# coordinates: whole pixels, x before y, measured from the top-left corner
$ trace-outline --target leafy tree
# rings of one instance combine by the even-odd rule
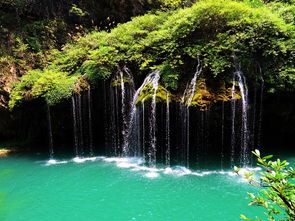
[[[270,8],[268,4],[250,4],[249,1],[241,2],[229,0],[203,0],[195,3],[190,7],[184,7],[169,11],[159,11],[134,18],[129,22],[117,25],[117,27],[108,32],[104,31],[94,31],[86,35],[74,39],[59,50],[53,50],[45,55],[50,61],[44,68],[36,67],[47,73],[63,73],[66,78],[75,75],[86,76],[90,82],[95,84],[98,79],[108,79],[116,71],[118,66],[127,65],[134,75],[144,74],[153,69],[161,69],[161,83],[168,89],[178,94],[196,66],[196,58],[199,57],[203,65],[203,70],[206,80],[211,78],[231,79],[234,66],[232,55],[236,54],[248,79],[262,79],[262,74],[268,90],[273,89],[274,92],[281,90],[286,91],[294,91],[295,80],[294,63],[294,38],[295,34],[292,15],[294,11],[290,5],[283,7],[272,4]],[[26,99],[25,95],[30,94],[32,99],[40,97],[40,93],[29,92],[33,87],[14,87],[18,96],[11,96],[11,108]],[[36,35],[27,42],[30,47],[42,50],[42,45],[38,44],[43,37]],[[185,1],[162,0],[162,3],[180,3]],[[261,68],[261,72],[257,73],[252,69],[258,64]],[[38,84],[32,75],[32,85]],[[19,85],[29,77],[20,80]],[[32,28],[37,34],[39,29]],[[278,13],[276,8],[282,8]],[[51,93],[46,95],[50,99]],[[84,8],[77,4],[81,10]],[[45,94],[50,91],[43,90]]]
[[[268,159],[272,158],[272,155],[261,157],[259,150],[256,150],[252,152],[258,159],[258,165],[264,170],[260,174],[259,178],[256,177],[254,172],[247,172],[242,175],[246,178],[250,184],[254,186],[263,188],[258,195],[252,193],[248,193],[251,199],[250,205],[254,205],[262,207],[268,211],[265,213],[270,221],[279,220],[286,220],[290,221],[295,220],[295,170],[291,167],[288,166],[289,164],[286,160],[282,161],[279,158],[275,161],[271,161]],[[259,221],[263,219],[257,217],[253,219],[248,218],[244,215],[241,215],[241,219],[248,220],[254,220]],[[235,167],[236,173],[241,174],[241,169]]]

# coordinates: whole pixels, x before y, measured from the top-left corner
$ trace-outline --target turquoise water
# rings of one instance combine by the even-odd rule
[[[188,170],[182,167],[166,168],[150,168],[144,167],[139,159],[103,158],[103,157],[84,159],[68,159],[63,162],[48,162],[40,157],[26,156],[17,156],[0,159],[0,220],[11,221],[84,221],[117,220],[198,220],[202,221],[211,220],[225,221],[238,220],[241,213],[252,217],[263,212],[258,208],[248,206],[247,192],[254,192],[258,190],[251,186],[230,172],[223,172],[219,170],[203,171]]]

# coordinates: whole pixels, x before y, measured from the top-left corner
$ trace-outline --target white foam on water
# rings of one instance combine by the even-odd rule
[[[144,177],[151,178],[155,178],[160,176],[161,175],[157,172],[163,171],[165,169],[161,169],[153,167],[149,167],[142,165],[144,164],[144,160],[141,158],[124,158],[110,157],[112,158],[107,158],[103,159],[103,161],[113,163],[115,163],[118,168],[121,168],[130,169],[130,171],[141,171],[148,172],[144,174]]]
[[[51,159],[47,161],[45,165],[47,166],[59,164],[64,164],[68,162],[66,161],[60,161],[53,159]]]
[[[110,158],[105,158],[103,159],[105,162],[116,163],[116,166],[120,168],[138,168],[142,167],[139,165],[143,164],[143,160],[139,158],[119,158],[114,157]]]
[[[102,159],[106,162],[111,162],[115,163],[117,167],[122,168],[130,169],[130,171],[136,171],[140,172],[141,171],[148,172],[144,174],[144,177],[153,178],[159,177],[161,174],[170,175],[177,177],[180,177],[188,175],[201,177],[211,175],[218,174],[216,175],[234,176],[238,176],[235,172],[230,170],[226,171],[222,170],[218,171],[219,170],[199,171],[193,171],[183,166],[178,166],[162,168],[150,167],[144,165],[144,163],[143,159],[139,158],[124,158],[112,157]],[[244,175],[247,171],[257,171],[261,169],[259,168],[240,168]]]
[[[73,162],[78,163],[83,163],[87,161],[95,161],[100,158],[94,157],[87,157],[83,158],[79,157],[76,157],[72,159]]]
[[[124,162],[120,163],[117,163],[116,166],[122,168],[130,168],[137,167],[137,165],[132,163]]]
[[[113,157],[108,158],[103,156],[96,157],[84,157],[86,158],[76,157],[70,161],[77,163],[83,163],[87,161],[91,161],[93,162],[97,160],[101,160],[109,163],[113,163],[119,168],[123,168],[131,170],[129,171],[141,172],[139,171],[145,172],[142,176],[149,178],[158,178],[161,174],[171,176],[180,177],[189,175],[192,176],[196,176],[201,177],[215,174],[220,175],[231,176],[231,177],[239,175],[231,170],[226,171],[222,170],[197,171],[193,171],[183,166],[178,166],[162,168],[150,167],[144,165],[144,160],[141,158],[131,157],[133,158]],[[247,172],[256,172],[262,169],[258,167],[254,168],[240,168],[239,174],[240,176],[239,182],[248,182],[244,177]],[[51,159],[46,162],[46,166],[69,163],[67,161],[59,161],[55,159]]]
[[[176,176],[181,176],[188,175],[194,173],[191,170],[186,168],[186,167],[181,166],[177,166],[172,168],[169,167],[164,170],[164,174],[170,174]]]
[[[160,174],[155,172],[149,172],[143,175],[146,177],[149,178],[156,178],[160,176]]]
[[[151,167],[136,165],[138,166],[136,166],[131,170],[134,171],[143,171],[156,172],[161,171],[164,169],[152,168]]]
[[[110,157],[112,158],[107,158],[103,159],[104,161],[109,162],[128,162],[128,158],[124,158]]]

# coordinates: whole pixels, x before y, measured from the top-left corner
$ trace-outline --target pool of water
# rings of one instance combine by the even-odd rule
[[[247,206],[249,200],[246,192],[257,192],[257,188],[251,186],[230,171],[212,170],[204,170],[196,171],[187,169],[183,167],[164,168],[148,168],[143,165],[141,159],[135,158],[110,158],[100,157],[79,159],[79,158],[49,161],[39,156],[15,156],[0,159],[0,220],[11,221],[84,221],[117,220],[196,220],[205,221],[212,220],[225,221],[238,220],[241,213],[252,217],[263,214],[262,210],[253,206]]]

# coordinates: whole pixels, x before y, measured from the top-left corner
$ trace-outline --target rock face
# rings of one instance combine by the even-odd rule
[[[15,81],[17,81],[17,72],[15,66],[8,63],[2,62],[0,60],[0,138],[7,137],[7,135],[12,131],[9,131],[9,129],[12,124],[12,119],[10,111],[8,109],[9,95],[12,89],[11,88],[11,83]]]
[[[8,108],[9,95],[12,89],[11,88],[11,83],[17,81],[17,76],[13,67],[11,67],[9,74],[6,74],[0,75],[0,107],[5,108],[5,109]]]

